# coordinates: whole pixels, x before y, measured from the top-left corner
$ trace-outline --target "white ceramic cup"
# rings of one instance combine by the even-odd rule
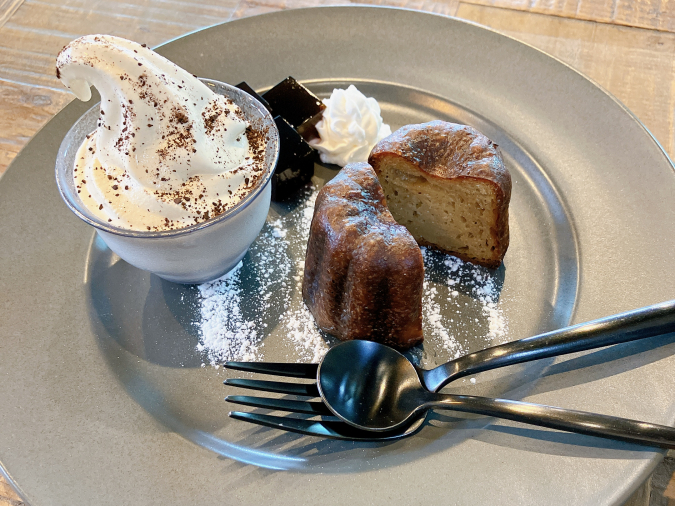
[[[231,270],[243,257],[263,226],[270,207],[271,191],[271,178],[277,162],[279,151],[279,134],[272,116],[262,104],[243,91],[224,83],[203,79],[201,80],[215,92],[230,97],[242,110],[247,120],[253,128],[266,133],[265,173],[256,187],[231,209],[207,221],[176,230],[160,231],[142,231],[119,228],[102,221],[90,213],[78,196],[73,177],[73,171],[76,154],[86,135],[95,130],[99,114],[98,104],[85,113],[71,128],[62,141],[56,160],[56,181],[63,200],[76,215],[96,229],[99,235],[109,248],[124,260],[138,268],[149,271],[167,280],[180,283],[200,283],[216,279]]]

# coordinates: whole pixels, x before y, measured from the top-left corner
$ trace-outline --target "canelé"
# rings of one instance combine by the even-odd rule
[[[501,264],[509,243],[508,209],[511,192],[511,178],[497,145],[472,127],[440,121],[433,121],[428,123],[405,126],[379,142],[372,150],[369,159],[383,187],[389,209],[396,220],[410,231],[420,245],[430,246],[474,263],[493,268]]]
[[[362,339],[375,341],[403,349],[416,345],[422,341],[422,296],[424,273],[423,259],[419,247],[410,233],[396,222],[387,208],[383,191],[371,166],[365,163],[354,163],[346,166],[319,192],[311,225],[304,270],[303,296],[317,324],[322,330],[343,340]]]

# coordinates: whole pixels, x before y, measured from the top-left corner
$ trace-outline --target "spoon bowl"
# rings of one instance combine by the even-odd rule
[[[421,417],[426,412],[424,399],[431,400],[432,393],[424,388],[413,364],[405,357],[394,349],[369,341],[350,341],[335,346],[319,366],[317,385],[325,404],[331,411],[357,428],[373,431],[384,431],[398,429]]]

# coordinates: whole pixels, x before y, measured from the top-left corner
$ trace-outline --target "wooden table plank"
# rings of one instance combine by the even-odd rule
[[[0,167],[6,167],[37,130],[73,99],[70,93],[37,86],[29,86],[3,80],[0,80]]]
[[[506,8],[568,18],[622,25],[665,31],[675,32],[675,11],[672,0],[616,0],[612,1],[602,0],[467,0],[468,2],[481,5]]]
[[[81,35],[92,33],[103,33],[129,38],[153,46],[193,30],[231,19],[239,0],[225,0],[213,6],[204,2],[143,0],[131,3],[97,0],[70,0],[66,6],[57,1],[43,0],[26,0],[0,31],[0,78],[22,83],[64,89],[54,74],[54,61],[56,55],[64,45]]]
[[[264,13],[297,8],[320,6],[357,4],[362,5],[373,5],[397,7],[405,8],[449,16],[454,16],[459,4],[459,0],[443,0],[439,1],[429,0],[356,0],[352,1],[346,0],[241,0],[233,18],[239,18],[262,14]]]
[[[22,4],[23,0],[0,0],[0,27],[2,27],[10,17],[14,14],[21,4]]]

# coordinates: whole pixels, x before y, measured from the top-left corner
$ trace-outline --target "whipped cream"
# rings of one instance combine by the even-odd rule
[[[228,98],[215,93],[193,75],[142,45],[117,37],[102,35],[90,35],[77,39],[66,46],[57,57],[57,76],[80,99],[87,102],[91,97],[91,84],[97,88],[101,96],[100,116],[96,130],[85,139],[78,152],[74,169],[74,177],[80,198],[92,214],[111,225],[136,230],[166,230],[180,228],[207,220],[229,209],[246,196],[263,176],[264,137],[250,128],[240,108]]]
[[[326,106],[322,119],[315,125],[321,139],[310,140],[310,144],[319,151],[321,160],[325,163],[332,163],[342,166],[356,162],[366,162],[371,151],[375,144],[392,133],[389,125],[383,123],[379,104],[373,97],[367,97],[351,84],[347,89],[334,89],[329,99],[322,100]]]

